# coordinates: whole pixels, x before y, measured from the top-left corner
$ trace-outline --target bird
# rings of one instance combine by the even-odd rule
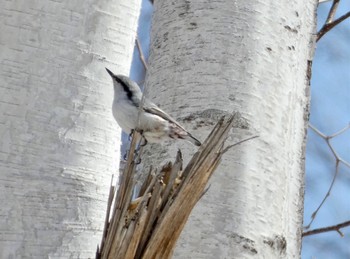
[[[141,105],[142,94],[141,90],[137,83],[133,81],[128,77],[123,75],[117,75],[115,74],[107,68],[105,68],[112,79],[114,88],[114,97],[112,107],[112,112],[114,117],[118,124],[125,133],[130,134],[135,130],[138,130],[146,141],[150,143],[161,143],[166,140],[171,139],[184,139],[197,146],[201,146],[201,142],[190,134],[188,131],[169,115],[153,103],[145,98],[143,106],[138,120],[139,109],[140,103]]]

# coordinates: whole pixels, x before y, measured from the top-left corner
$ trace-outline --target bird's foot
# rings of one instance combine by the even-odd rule
[[[126,161],[128,157],[129,151],[130,150],[126,150],[125,154],[123,156],[123,160],[125,160]]]
[[[129,141],[131,141],[134,131],[134,129],[132,129],[129,135]]]
[[[137,164],[137,165],[141,163],[142,160],[141,159],[139,156],[139,149],[135,149],[134,156],[134,160],[136,157],[137,161],[134,162]],[[123,156],[123,160],[126,161],[127,161],[130,150],[127,150]]]
[[[136,128],[135,130],[132,130],[132,133],[135,131],[139,132],[141,136],[140,148],[141,147],[142,147],[146,146],[148,142],[144,136],[144,131],[141,129]]]
[[[146,146],[148,142],[144,136],[142,136],[142,139],[140,145],[142,147]]]

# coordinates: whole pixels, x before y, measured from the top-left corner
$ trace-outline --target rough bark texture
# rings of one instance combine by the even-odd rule
[[[21,1],[2,1],[1,14],[0,61],[1,59],[0,110],[0,258],[92,258],[102,231],[109,182],[119,163],[119,146],[120,130],[112,119],[111,108],[113,87],[109,76],[104,69],[105,65],[122,73],[127,73],[130,66],[140,5],[139,1],[122,0],[116,2],[103,0],[73,1]]]
[[[308,60],[312,59],[314,44],[316,1],[263,1],[259,0],[219,1],[196,0],[176,1],[155,1],[149,71],[146,83],[149,98],[180,121],[196,136],[205,136],[219,116],[236,111],[241,113],[243,120],[235,126],[230,137],[232,142],[254,135],[260,135],[258,139],[250,141],[227,153],[217,173],[213,177],[210,190],[201,200],[191,216],[175,252],[175,258],[299,258],[303,204],[304,150],[309,98],[307,72]],[[150,160],[155,165],[175,155],[177,146],[181,146],[184,153],[194,151],[193,146],[178,142],[170,148],[158,146],[159,152],[149,152]]]

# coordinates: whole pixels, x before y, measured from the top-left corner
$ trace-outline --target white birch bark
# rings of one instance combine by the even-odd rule
[[[203,140],[220,116],[234,112],[241,113],[242,119],[233,130],[229,141],[233,143],[253,135],[259,135],[259,138],[243,144],[227,153],[211,182],[211,187],[194,210],[175,251],[175,258],[296,258],[300,256],[302,220],[303,216],[304,150],[309,101],[307,76],[308,60],[313,59],[316,1],[299,0],[287,1],[238,0],[210,1],[155,1],[155,10],[153,19],[152,38],[147,85],[150,99],[185,125],[189,131]],[[153,146],[153,166],[176,154],[175,146],[185,149],[187,154],[196,151],[190,144],[178,142],[169,149],[158,145]]]
[[[140,6],[140,1],[133,0],[109,1],[102,0],[58,1],[21,1],[2,1],[1,14],[0,58],[1,62],[0,105],[0,251],[0,258],[92,258],[101,239],[107,196],[112,173],[116,173],[119,162],[120,130],[112,118],[111,108],[113,92],[111,79],[103,67],[107,66],[118,73],[127,73],[130,66]]]

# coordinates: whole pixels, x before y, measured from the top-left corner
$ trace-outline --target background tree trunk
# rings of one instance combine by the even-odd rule
[[[210,190],[201,200],[192,215],[175,252],[175,258],[296,258],[300,256],[301,231],[303,214],[304,152],[309,99],[309,67],[314,47],[316,1],[229,1],[208,1],[198,0],[177,2],[166,0],[155,2],[148,76],[146,83],[149,98],[180,121],[196,136],[205,136],[217,121],[220,116],[238,111],[242,117],[233,130],[230,138],[233,143],[251,135],[259,135],[259,138],[243,144],[226,154],[219,169],[213,177]],[[169,148],[158,145],[153,146],[152,152],[145,152],[144,157],[151,157],[146,162],[156,165],[176,155],[176,148],[181,147],[185,154],[194,152],[196,148],[186,143],[178,142]]]
[[[92,258],[101,238],[107,197],[111,174],[116,172],[119,162],[120,129],[112,119],[111,108],[113,92],[111,78],[105,71],[105,66],[119,73],[127,74],[130,66],[140,5],[140,1],[121,0],[116,2],[96,0],[82,1],[22,1],[3,1],[1,10],[0,67],[1,78],[0,97],[0,198],[1,202],[0,217],[1,234],[0,243],[0,258]]]

